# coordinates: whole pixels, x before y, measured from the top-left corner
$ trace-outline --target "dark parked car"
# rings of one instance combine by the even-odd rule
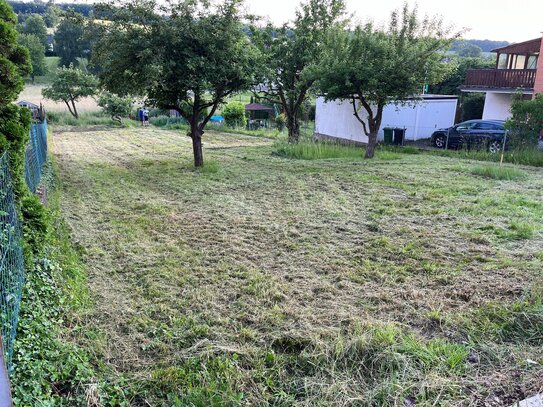
[[[438,148],[446,148],[447,144],[449,148],[460,148],[464,147],[471,148],[484,148],[493,153],[501,151],[505,132],[505,121],[495,120],[472,120],[460,123],[448,129],[439,129],[432,134],[432,144]]]

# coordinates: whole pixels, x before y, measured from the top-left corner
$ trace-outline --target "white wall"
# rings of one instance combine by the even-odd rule
[[[487,120],[507,120],[511,115],[510,111],[512,100],[513,95],[509,93],[501,93],[487,92],[486,95],[482,119]]]
[[[425,138],[429,138],[435,129],[453,126],[456,112],[457,99],[437,99],[427,95],[427,99],[404,105],[387,105],[384,110],[381,128],[379,132],[379,138],[383,139],[383,127],[397,127],[406,128],[406,140],[414,140]],[[320,96],[317,100],[316,112],[315,132],[319,134],[358,142],[367,143],[368,139],[363,130],[362,124],[356,119],[352,105],[350,101],[334,101],[326,102]],[[364,110],[359,111],[360,116],[366,119],[367,115],[362,114]]]

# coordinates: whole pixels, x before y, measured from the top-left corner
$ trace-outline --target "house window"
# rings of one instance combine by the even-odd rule
[[[497,69],[507,69],[508,67],[508,54],[500,54],[499,56]]]
[[[527,69],[537,69],[537,65],[538,57],[537,55],[532,55],[528,57]]]
[[[512,68],[513,69],[523,69],[525,68],[526,56],[524,55],[517,55],[513,65]]]

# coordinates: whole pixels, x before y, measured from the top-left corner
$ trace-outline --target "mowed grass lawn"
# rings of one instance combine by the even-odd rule
[[[310,160],[282,158],[273,153],[276,148],[266,139],[215,133],[205,133],[205,168],[196,171],[192,166],[190,140],[180,132],[138,128],[54,133],[52,149],[58,165],[62,192],[62,211],[87,268],[92,305],[71,320],[73,339],[89,350],[102,376],[97,380],[104,393],[114,389],[118,399],[104,399],[106,404],[143,406],[222,405],[474,405],[505,406],[543,390],[543,276],[543,171],[524,167],[523,176],[513,180],[488,178],[480,163],[443,157],[382,152],[372,162],[354,158]]]

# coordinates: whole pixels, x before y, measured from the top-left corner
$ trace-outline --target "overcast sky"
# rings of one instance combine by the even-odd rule
[[[441,15],[447,23],[453,24],[458,28],[468,28],[463,38],[476,39],[505,40],[511,42],[519,42],[540,37],[543,30],[543,0],[417,0],[407,0],[410,5],[418,4],[420,14]],[[377,23],[386,22],[391,11],[402,6],[404,0],[346,0],[349,12],[354,12],[359,19],[371,19]],[[292,19],[298,0],[246,0],[250,11],[259,15],[268,16],[274,23],[280,23]]]

